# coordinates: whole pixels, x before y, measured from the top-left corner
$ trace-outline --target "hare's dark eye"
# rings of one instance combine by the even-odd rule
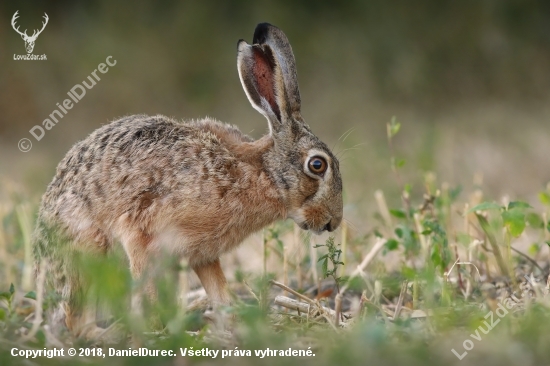
[[[321,175],[326,171],[327,167],[327,163],[324,158],[318,157],[313,157],[309,160],[308,165],[308,167],[311,172],[318,175]]]

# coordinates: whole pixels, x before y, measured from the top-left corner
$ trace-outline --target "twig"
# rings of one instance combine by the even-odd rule
[[[405,293],[406,293],[408,282],[406,279],[402,284],[401,289],[400,295],[399,296],[398,301],[393,318],[394,319],[398,319],[399,316],[401,311]]]
[[[382,248],[387,241],[381,238],[377,238],[377,240],[374,245],[369,252],[365,257],[362,262],[358,265],[356,269],[350,276],[348,280],[339,293],[343,294],[347,289],[351,279],[362,273],[368,264],[373,260],[376,255]]]
[[[338,293],[335,298],[335,315],[334,324],[337,328],[339,326],[340,322],[341,311],[342,305],[342,294],[340,293]]]
[[[319,276],[317,270],[317,252],[314,247],[311,243],[311,238],[312,237],[308,236],[307,240],[309,248],[310,248],[310,257],[312,274],[313,278],[313,282],[317,285],[318,292],[320,292],[320,281]]]
[[[468,265],[472,265],[476,270],[478,274],[478,279],[482,278],[480,272],[478,268],[474,263],[470,262],[459,262],[458,258],[453,265],[449,270],[449,271],[444,273],[444,275],[447,279],[455,265],[460,264]]]
[[[387,205],[385,199],[383,192],[380,190],[378,190],[374,192],[375,198],[376,201],[381,215],[387,228],[391,228],[392,226],[392,221],[390,213]]]
[[[308,297],[297,292],[291,288],[281,283],[274,280],[270,280],[271,284],[281,288],[281,289],[285,290],[299,298],[311,304],[312,304],[316,305],[315,301],[309,298]]]
[[[264,228],[262,232],[262,236],[263,256],[263,276],[265,277],[267,273],[267,252],[268,242],[266,234],[266,229]]]
[[[294,224],[293,227],[293,235],[296,257],[296,268],[297,286],[299,290],[303,288],[302,268],[301,264],[302,264],[303,253],[302,244],[299,233],[299,229],[298,225]]]
[[[31,221],[29,218],[29,207],[25,204],[16,206],[16,214],[22,234],[23,238],[24,246],[24,264],[22,277],[21,286],[25,291],[29,291],[32,287],[32,277],[33,259],[31,243],[31,237],[32,227]]]
[[[330,326],[336,331],[339,329],[334,325],[334,321],[328,317],[330,316],[334,317],[335,313],[334,310],[324,307],[317,303],[313,308],[310,304],[305,303],[283,296],[277,296],[274,301],[276,305],[282,306],[289,309],[294,310],[298,312],[299,316],[304,317],[304,315],[309,323],[309,316],[317,315],[310,321],[317,322],[321,320],[321,319],[325,319]],[[349,325],[346,323],[341,323],[340,326]]]
[[[286,285],[288,285],[289,281],[288,280],[288,251],[289,249],[287,244],[286,246],[284,242],[283,245],[283,283]],[[286,292],[282,294],[286,296]]]
[[[420,215],[416,212],[413,216],[418,237],[421,244],[422,254],[424,260],[427,260],[429,251],[429,245],[426,239],[426,238],[422,233],[424,230],[422,224],[420,220]]]
[[[513,247],[511,247],[511,249],[529,261],[534,265],[543,273],[545,273],[544,272],[543,268],[539,266],[535,260],[531,258],[527,255],[525,254]]]
[[[341,256],[342,262],[345,264],[341,267],[340,276],[341,276],[345,274],[345,269],[346,269],[345,265],[347,262],[347,222],[343,220],[341,228],[341,247],[342,252]]]
[[[102,339],[106,334],[110,332],[114,329],[115,329],[117,324],[120,323],[121,319],[117,319],[117,320],[113,322],[110,326],[103,330],[97,337],[97,339]]]
[[[322,313],[321,315],[326,319],[328,323],[336,332],[338,331],[337,327],[333,323],[326,314],[327,313]]]
[[[458,282],[459,286],[462,291],[464,291],[464,287],[460,270],[460,263],[457,262],[457,266]],[[459,257],[458,250],[456,245],[454,245],[455,253],[457,260],[458,262]]]
[[[450,274],[459,261],[460,260],[457,256],[457,258],[449,270],[444,273],[445,280],[448,281],[448,278]]]
[[[486,218],[480,214],[476,212],[475,214],[478,220],[481,227],[484,232],[493,251],[493,254],[501,271],[502,274],[506,276],[507,275],[511,277],[509,273],[508,268],[503,259],[499,248],[498,247],[497,241],[491,230],[491,228]]]
[[[252,296],[253,296],[258,303],[259,304],[261,303],[260,300],[246,281],[247,280],[243,280],[243,283]]]
[[[312,310],[317,310],[317,312],[321,314],[324,313],[334,317],[336,315],[335,311],[331,309],[314,302],[313,304],[309,303],[302,302],[282,295],[275,296],[274,304],[293,310],[303,313],[307,314],[316,315]],[[333,322],[331,319],[331,323]]]

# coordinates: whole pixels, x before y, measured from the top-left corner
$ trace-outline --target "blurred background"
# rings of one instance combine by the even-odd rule
[[[120,2],[98,1],[0,2],[0,179],[33,195],[36,203],[55,173],[55,166],[74,143],[86,137],[93,130],[120,116],[140,113],[162,114],[180,119],[211,117],[240,126],[242,131],[258,138],[268,130],[265,119],[250,106],[238,79],[236,64],[236,43],[241,38],[251,42],[256,23],[267,21],[285,30],[296,55],[304,117],[316,134],[333,146],[342,161],[347,218],[360,231],[368,230],[376,189],[384,189],[391,204],[399,204],[399,186],[391,170],[385,126],[394,115],[403,127],[393,143],[396,157],[406,160],[401,170],[402,180],[411,183],[417,198],[422,196],[424,175],[429,171],[452,187],[463,186],[465,192],[475,184],[483,185],[484,193],[497,200],[504,194],[532,202],[550,179],[550,1],[527,0],[445,1],[431,0],[406,1],[354,0],[339,2],[322,0],[244,1],[152,1]],[[38,142],[27,131],[47,118],[75,84],[80,83],[109,55],[117,62],[85,96]],[[11,27],[11,18],[18,9],[20,29],[39,29],[45,11],[50,21],[37,40],[33,54],[47,54],[47,61],[15,61],[12,56],[26,54],[23,40]],[[19,152],[17,142],[26,136],[34,143],[31,152]]]

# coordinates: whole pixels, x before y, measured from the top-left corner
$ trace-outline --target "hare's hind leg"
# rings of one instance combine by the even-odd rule
[[[41,268],[46,272],[46,293],[52,290],[56,297],[56,305],[49,310],[48,319],[55,333],[59,333],[65,325],[74,336],[79,336],[83,326],[90,319],[90,315],[84,316],[84,306],[85,290],[81,282],[81,278],[78,266],[75,261],[74,249],[76,245],[72,242],[72,238],[49,220],[39,217],[38,223],[33,236],[33,248],[35,259],[35,265],[36,277]],[[41,267],[40,262],[46,265]]]
[[[199,278],[208,296],[213,303],[214,304],[224,304],[226,305],[230,303],[230,296],[227,287],[227,282],[221,267],[219,258],[214,261],[206,264],[194,266],[193,269]]]
[[[43,261],[47,263],[47,267],[44,267],[48,279],[46,289],[52,289],[57,297],[57,305],[50,310],[49,319],[56,334],[65,326],[74,337],[97,340],[99,335],[104,333],[104,329],[96,326],[97,292],[91,291],[93,279],[87,278],[82,260],[87,254],[73,248],[91,248],[83,243],[75,241],[60,232],[50,229],[48,236],[38,234],[35,238],[35,251],[37,272],[40,267],[39,263]],[[94,251],[93,255],[104,255],[104,251]],[[89,271],[88,276],[94,273]]]
[[[96,322],[97,306],[98,299],[91,289],[93,287],[86,277],[82,270],[83,267],[79,260],[81,253],[70,253],[64,267],[64,282],[62,286],[62,305],[65,315],[65,322],[67,327],[75,337],[84,338],[91,340],[98,340],[100,334],[104,333],[104,329],[97,326]]]

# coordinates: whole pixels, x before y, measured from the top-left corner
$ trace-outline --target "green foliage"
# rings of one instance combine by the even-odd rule
[[[430,255],[431,263],[435,268],[439,268],[442,274],[447,268],[451,261],[452,255],[449,248],[447,235],[444,229],[438,221],[432,219],[430,220],[425,220],[423,223],[425,230],[420,234],[426,236],[431,237],[432,243],[430,250]]]
[[[496,210],[502,209],[502,206],[496,203],[492,202],[484,202],[482,203],[477,205],[470,209],[469,212],[482,211],[491,210],[495,209]]]
[[[550,192],[544,191],[539,193],[539,198],[540,202],[544,204],[545,205],[550,206]]]
[[[397,122],[396,116],[393,116],[390,121],[391,122],[387,124],[387,135],[389,139],[390,139],[396,135],[399,131],[401,127],[401,123]]]
[[[516,237],[520,236],[525,228],[526,224],[525,217],[525,213],[520,209],[509,209],[502,212],[502,217],[504,224],[508,229],[511,234]]]
[[[519,201],[511,201],[506,207],[490,202],[484,202],[470,209],[469,212],[496,210],[501,211],[501,217],[504,225],[512,236],[519,237],[523,232],[528,222],[532,226],[537,227],[542,224],[542,219],[537,215],[533,213],[526,213],[526,210],[532,209],[532,206],[525,202]]]
[[[319,256],[318,262],[321,262],[323,274],[324,278],[331,277],[334,279],[337,288],[337,292],[341,291],[340,290],[340,284],[345,280],[337,275],[339,265],[344,265],[344,263],[340,261],[340,257],[343,251],[337,248],[341,245],[335,245],[333,236],[331,236],[326,240],[325,244],[317,244],[313,248],[326,247],[328,252],[320,257]],[[329,260],[333,268],[329,269],[328,264]]]
[[[408,218],[407,217],[405,211],[398,209],[390,209],[389,211],[391,215],[397,218],[404,219]]]
[[[393,149],[392,141],[399,131],[400,131],[401,125],[397,120],[394,115],[387,125],[387,137],[388,141],[391,151],[392,155],[390,159],[391,165],[392,170],[397,173],[397,170],[405,165],[406,161],[403,159],[396,159]]]

